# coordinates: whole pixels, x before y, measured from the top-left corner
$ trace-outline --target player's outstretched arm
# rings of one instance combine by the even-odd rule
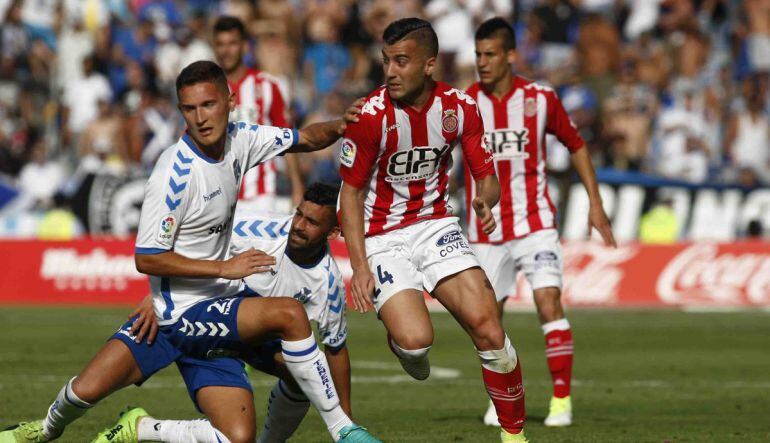
[[[359,99],[347,109],[343,118],[338,120],[316,123],[308,126],[299,130],[299,141],[291,148],[286,152],[310,152],[320,150],[329,146],[338,140],[344,134],[348,123],[359,122],[359,115],[365,99]]]
[[[340,221],[342,230],[348,250],[353,274],[350,285],[352,301],[356,310],[363,313],[373,308],[370,297],[374,289],[374,279],[366,257],[364,238],[364,220],[363,205],[367,192],[366,188],[358,189],[343,181],[340,196],[340,205],[342,216]]]
[[[156,276],[194,278],[224,278],[232,280],[239,279],[258,272],[267,272],[275,262],[275,258],[258,250],[250,249],[225,261],[191,259],[171,251],[159,254],[135,254],[136,269],[141,273]]]
[[[599,190],[595,172],[588,151],[585,144],[571,154],[571,161],[581,180],[588,194],[590,205],[588,219],[588,230],[589,236],[592,227],[597,228],[606,246],[617,247],[612,231],[610,222],[604,210]]]
[[[481,223],[483,232],[488,235],[492,233],[496,227],[496,223],[492,214],[491,210],[499,201],[501,191],[499,182],[496,175],[492,174],[475,181],[477,193],[472,202],[473,209]]]
[[[325,347],[325,355],[329,364],[330,369],[333,381],[340,399],[340,406],[349,417],[353,418],[351,406],[351,374],[349,354],[347,347],[344,346],[340,348],[334,348]]]

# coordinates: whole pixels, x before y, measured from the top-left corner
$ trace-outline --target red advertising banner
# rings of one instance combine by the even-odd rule
[[[619,307],[770,307],[770,242],[723,243],[693,243],[661,246],[626,244],[612,250],[594,242],[570,242],[564,245],[564,303],[571,306]],[[137,272],[134,265],[132,240],[79,240],[70,242],[0,241],[0,253],[3,263],[0,285],[0,303],[29,304],[135,304],[149,291],[146,277]],[[525,280],[520,276],[518,293],[508,301],[513,306],[527,307],[532,305],[532,297]],[[350,275],[349,261],[344,243],[338,240],[330,246],[346,278]]]

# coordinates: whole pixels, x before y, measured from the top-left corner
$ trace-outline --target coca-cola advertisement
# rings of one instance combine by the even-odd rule
[[[684,307],[707,308],[736,307],[770,307],[770,244],[763,242],[707,243],[688,243],[672,245],[648,245],[628,243],[612,249],[592,241],[574,241],[564,243],[564,303],[574,307]],[[0,280],[0,303],[29,304],[63,303],[68,304],[134,304],[149,292],[147,278],[136,271],[133,258],[134,244],[132,239],[120,240],[82,240],[67,242],[21,241],[0,241],[4,256],[14,258],[6,261],[4,272],[14,277]],[[508,304],[515,309],[533,307],[531,292],[524,277],[520,276],[517,294],[509,299]],[[331,244],[331,249],[346,280],[352,274],[344,241],[338,240]]]

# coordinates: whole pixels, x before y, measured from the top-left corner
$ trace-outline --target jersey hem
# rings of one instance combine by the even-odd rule
[[[421,222],[430,220],[434,220],[451,217],[456,217],[452,214],[446,214],[444,215],[434,215],[415,219],[410,221],[406,223],[396,225],[386,229],[383,229],[376,233],[365,234],[365,238],[373,237],[379,235],[387,233],[398,229],[405,228],[414,224]]]
[[[497,245],[501,245],[510,241],[519,240],[523,239],[537,232],[548,230],[557,230],[556,226],[551,227],[544,227],[531,231],[525,235],[517,236],[512,236],[506,237],[499,241],[492,241],[468,240],[468,243],[473,244],[482,244]]]

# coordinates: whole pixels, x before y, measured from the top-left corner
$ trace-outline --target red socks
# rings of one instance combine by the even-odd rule
[[[571,379],[571,375],[573,360],[573,341],[570,326],[566,319],[562,319],[551,322],[542,325],[545,336],[546,346],[545,350],[548,366],[552,377],[554,390],[554,396],[558,398],[563,398],[570,395]]]
[[[501,427],[510,433],[517,434],[522,432],[525,421],[525,405],[524,390],[522,381],[521,366],[514,349],[506,336],[504,348],[500,350],[486,351],[478,351],[482,366],[482,374],[486,389],[495,407]]]

